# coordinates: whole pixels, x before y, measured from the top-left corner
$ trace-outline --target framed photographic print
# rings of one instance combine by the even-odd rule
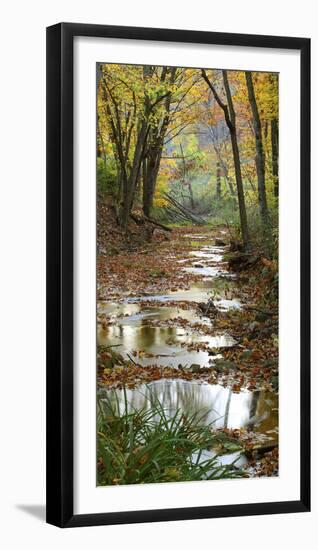
[[[310,39],[63,23],[47,28],[47,522],[64,527],[309,511],[310,500]]]

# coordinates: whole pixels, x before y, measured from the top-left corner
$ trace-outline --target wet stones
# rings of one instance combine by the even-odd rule
[[[211,299],[209,299],[207,303],[202,302],[198,304],[199,309],[206,315],[213,316],[217,315],[218,314],[218,310],[214,304],[213,300]]]
[[[231,370],[238,368],[237,367],[235,363],[229,360],[219,359],[218,358],[215,362],[214,367],[218,372],[223,372]]]
[[[191,363],[190,370],[191,372],[195,373],[199,373],[201,371],[201,367],[200,364],[194,364],[196,363],[192,364]]]

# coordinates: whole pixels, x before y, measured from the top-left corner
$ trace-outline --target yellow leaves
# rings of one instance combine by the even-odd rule
[[[108,368],[104,368],[103,373],[103,374],[107,376],[108,375],[112,372],[112,369]]]
[[[154,201],[153,203],[155,207],[159,207],[160,208],[164,207],[168,204],[166,199],[164,198],[154,196]]]
[[[167,192],[168,190],[168,185],[169,177],[168,173],[160,173],[158,177],[157,182],[156,188],[154,196],[154,206],[159,207],[163,207],[167,205],[167,200],[163,197],[163,193]]]

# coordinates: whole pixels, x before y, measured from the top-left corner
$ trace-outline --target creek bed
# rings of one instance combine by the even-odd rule
[[[194,365],[200,368],[213,368],[215,358],[222,357],[216,350],[235,345],[235,341],[230,334],[213,334],[213,320],[200,314],[196,305],[209,300],[213,295],[213,303],[219,311],[241,308],[242,304],[235,296],[235,278],[229,274],[223,261],[224,247],[216,246],[209,241],[209,235],[183,235],[195,243],[195,250],[185,252],[185,256],[176,260],[180,265],[180,269],[197,275],[196,282],[187,289],[137,296],[123,296],[119,302],[100,301],[98,305],[98,319],[107,318],[107,323],[99,322],[97,332],[98,344],[104,346],[116,346],[116,350],[125,358],[131,358],[144,368],[151,365],[190,368]],[[216,384],[201,383],[197,380],[187,381],[180,379],[163,379],[125,391],[128,405],[131,409],[150,408],[157,399],[172,417],[178,410],[185,415],[206,411],[205,422],[216,428],[247,428],[266,437],[267,441],[278,443],[278,396],[274,393],[262,391],[247,391],[233,392],[231,388]],[[121,389],[100,389],[99,394],[102,399],[106,394],[123,408],[125,404],[124,393]],[[228,463],[238,457],[231,453],[219,458],[223,464]],[[198,325],[209,327],[209,334],[201,334],[197,329]],[[247,459],[241,456],[237,465],[243,464]],[[222,294],[222,285],[225,281],[226,291]],[[209,354],[209,348],[213,348],[214,354]],[[229,300],[229,287],[232,295]]]

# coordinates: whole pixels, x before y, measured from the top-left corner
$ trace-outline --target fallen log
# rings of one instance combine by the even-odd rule
[[[171,228],[157,221],[152,219],[147,216],[144,216],[145,220],[157,226],[166,231],[171,232],[172,230]]]
[[[203,225],[207,222],[204,219],[198,216],[185,207],[184,207],[179,203],[175,201],[171,198],[167,199],[174,207],[176,209],[181,213],[188,219],[199,225]]]
[[[178,212],[182,213],[185,218],[191,221],[196,224],[201,225],[207,224],[206,223],[206,221],[202,218],[190,210],[190,209],[183,205],[176,199],[167,193],[163,193],[165,198]]]
[[[170,232],[173,230],[169,227],[147,216],[139,216],[135,214],[131,213],[130,212],[130,216],[133,221],[138,225],[144,225],[146,221],[147,222],[159,227],[164,230]]]
[[[178,212],[166,206],[165,205],[164,210],[165,214],[172,223],[188,221],[187,218],[186,218]]]
[[[179,210],[174,209],[171,205],[169,207],[167,206],[164,207],[165,211],[170,215],[170,219],[172,219],[175,223],[176,219],[179,219],[179,221],[189,221],[189,218]]]

